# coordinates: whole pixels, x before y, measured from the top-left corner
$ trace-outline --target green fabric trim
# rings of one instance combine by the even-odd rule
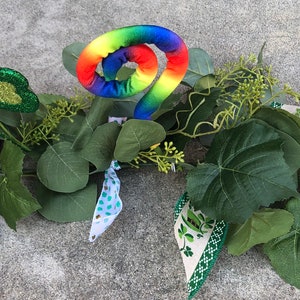
[[[216,261],[223,246],[225,241],[228,229],[228,224],[223,221],[218,221],[213,230],[212,234],[206,247],[196,268],[193,275],[188,283],[188,288],[189,294],[188,298],[189,300],[193,298],[202,286]]]
[[[184,206],[188,201],[189,200],[186,191],[185,193],[181,195],[176,204],[174,208],[174,223],[175,225],[176,221],[178,218],[182,210],[182,209]]]
[[[191,300],[195,296],[202,286],[216,261],[223,246],[225,241],[228,229],[228,224],[223,221],[218,221],[215,225],[212,233],[206,247],[196,268],[188,284],[188,290],[189,294],[188,299]],[[175,224],[185,204],[189,201],[186,191],[183,195],[181,195],[176,204],[174,210],[174,222]]]

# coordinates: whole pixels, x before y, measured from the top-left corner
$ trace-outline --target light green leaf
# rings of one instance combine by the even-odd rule
[[[85,187],[88,181],[89,175],[89,162],[82,158],[78,152],[71,148],[72,144],[68,142],[60,142],[51,146],[50,144],[47,149],[40,158],[37,165],[37,175],[40,180],[47,188],[57,192],[63,192],[67,193],[74,192]]]
[[[5,141],[0,156],[0,162],[4,176],[0,176],[0,213],[4,218],[9,227],[16,230],[16,222],[20,219],[28,216],[35,211],[40,208],[40,206],[27,189],[21,182],[22,168],[24,155],[20,148],[8,141]]]
[[[107,123],[97,127],[87,145],[83,148],[81,152],[81,156],[96,166],[97,170],[102,171],[106,170],[109,167],[112,160],[117,138],[122,127],[115,122],[110,122],[112,123]]]
[[[97,184],[89,184],[85,188],[73,193],[59,193],[49,190],[44,187],[37,188],[38,192],[37,194],[38,199],[43,208],[38,211],[48,220],[59,222],[71,222],[88,220],[92,219],[96,203],[97,197]]]
[[[198,80],[204,76],[208,75],[209,74],[214,74],[214,70],[213,63],[209,55],[203,50],[199,48],[190,48],[189,51],[189,64],[188,69],[182,81],[193,87]]]
[[[213,219],[223,220],[234,223],[243,223],[261,206],[267,206],[271,203],[296,195],[296,184],[293,178],[293,174],[283,157],[283,152],[281,148],[282,142],[275,130],[262,121],[254,120],[250,120],[232,129],[223,131],[217,134],[206,156],[206,163],[201,164],[189,173],[187,179],[187,190],[191,199],[192,203],[196,210],[200,210]]]
[[[69,73],[76,77],[77,76],[76,71],[76,65],[80,54],[86,46],[86,44],[81,42],[75,42],[70,45],[64,48],[62,54],[62,58],[63,64],[67,71],[69,71]]]
[[[288,283],[300,289],[300,199],[296,198],[292,198],[288,203],[286,208],[289,212],[293,214],[295,220],[292,228],[290,232],[284,235],[274,239],[264,245],[264,251],[269,258],[273,267],[282,279]]]
[[[262,208],[262,209],[254,213],[246,222],[241,225],[237,224],[231,224],[226,238],[226,243],[228,248],[228,252],[233,255],[240,255],[250,249],[252,246],[263,243],[266,243],[275,238],[287,233],[290,229],[294,221],[293,215],[287,211],[282,209]]]
[[[204,76],[197,80],[194,86],[194,90],[197,92],[200,92],[204,90],[209,90],[214,87],[216,86],[216,80],[214,75],[213,74],[209,74],[205,76]]]
[[[153,145],[161,142],[165,139],[166,133],[163,127],[159,124],[153,121],[132,119],[124,123],[121,130],[117,140],[115,149],[114,154],[115,159],[121,162],[129,162],[133,160],[138,154],[140,150],[145,150]]]

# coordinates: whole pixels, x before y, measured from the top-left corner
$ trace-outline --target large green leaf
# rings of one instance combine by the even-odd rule
[[[0,162],[3,174],[0,178],[0,213],[4,218],[6,222],[12,229],[16,230],[16,221],[24,217],[28,216],[33,212],[40,208],[40,206],[27,189],[21,182],[22,168],[24,155],[20,148],[8,141],[5,141],[0,156]]]
[[[201,78],[209,74],[214,74],[214,70],[213,63],[209,55],[203,50],[199,48],[190,48],[189,51],[189,64],[188,69],[182,81],[193,87],[196,82]]]
[[[64,67],[74,76],[76,77],[77,76],[76,71],[76,67],[79,55],[85,47],[87,45],[81,42],[75,42],[70,45],[64,48],[62,54],[62,59]]]
[[[40,158],[37,165],[37,175],[40,180],[47,188],[57,192],[63,192],[67,193],[74,192],[85,187],[88,181],[89,175],[89,163],[79,155],[80,153],[71,148],[72,144],[68,142],[60,142],[51,146],[50,144],[47,149]]]
[[[101,125],[108,122],[108,118],[112,109],[113,105],[113,99],[99,97],[95,97],[95,98],[84,120],[81,125],[81,128],[73,144],[74,149],[82,149],[87,143],[91,137],[93,132],[97,126]]]
[[[293,215],[287,211],[282,209],[263,208],[255,213],[244,223],[240,225],[238,224],[231,224],[226,238],[226,243],[228,248],[228,252],[233,255],[240,255],[250,249],[252,246],[263,243],[266,243],[275,238],[287,233],[290,229],[294,221]]]
[[[166,133],[163,127],[159,124],[153,121],[132,119],[124,123],[121,130],[117,140],[115,149],[114,154],[115,159],[124,162],[129,162],[133,160],[138,154],[140,150],[144,150],[155,144],[162,142],[165,139]]]
[[[269,258],[273,267],[276,271],[284,280],[290,284],[300,288],[300,199],[296,198],[292,198],[288,203],[286,207],[289,212],[293,214],[295,220],[290,232],[284,235],[274,239],[264,245],[264,251]]]
[[[269,107],[262,107],[253,117],[264,121],[277,130],[281,138],[284,142],[283,147],[284,153],[284,157],[291,169],[295,172],[300,168],[300,119],[286,111]]]
[[[49,220],[59,222],[71,222],[87,220],[91,220],[92,218],[96,203],[97,191],[97,184],[90,184],[83,189],[76,192],[70,193],[59,193],[49,190],[44,187],[39,187],[37,190],[37,196],[40,203],[43,207],[39,211],[43,216]]]
[[[223,131],[217,134],[206,156],[206,162],[193,169],[188,175],[187,180],[187,189],[193,205],[197,210],[199,209],[212,218],[234,223],[243,223],[261,206],[267,206],[271,203],[287,198],[296,194],[296,184],[293,178],[293,174],[283,157],[283,152],[281,148],[282,141],[276,131],[264,122],[257,120],[250,120],[232,129]]]
[[[110,122],[112,123],[107,123],[97,127],[87,145],[83,148],[81,152],[81,156],[96,166],[97,170],[104,171],[109,167],[112,160],[117,138],[122,127],[115,122]]]

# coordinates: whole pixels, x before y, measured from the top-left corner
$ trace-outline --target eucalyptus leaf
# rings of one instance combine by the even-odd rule
[[[18,112],[14,112],[8,111],[4,109],[0,109],[0,122],[4,123],[6,125],[13,127],[17,127],[20,125],[21,119],[21,114]]]
[[[78,58],[80,54],[86,46],[86,44],[81,42],[75,42],[70,45],[64,48],[62,54],[62,58],[63,64],[67,71],[71,74],[76,77],[77,76],[76,71],[76,67],[78,59]]]
[[[69,118],[63,118],[60,122],[56,130],[56,131],[59,135],[59,141],[67,141],[73,143],[76,139],[80,130],[81,130],[85,117],[85,115],[81,114],[78,112],[76,115],[72,116],[71,122]]]
[[[71,148],[72,144],[69,142],[60,142],[53,145],[49,145],[46,151],[41,156],[37,165],[37,174],[40,181],[49,189],[58,192],[63,192],[67,193],[74,192],[85,187],[88,181],[89,175],[89,163],[78,154],[80,153]]]
[[[9,141],[5,141],[0,156],[0,162],[3,174],[0,178],[0,213],[4,218],[9,227],[16,230],[16,222],[22,218],[29,216],[32,213],[40,208],[40,205],[27,189],[21,182],[21,178],[24,155],[20,148]]]
[[[91,138],[85,147],[82,149],[81,154],[82,157],[92,163],[99,171],[103,171],[107,169],[110,165],[112,160],[117,138],[122,127],[115,122],[111,122],[98,126],[93,133]]]
[[[121,81],[124,80],[128,79],[135,71],[135,69],[124,66],[117,72],[117,80]]]
[[[209,74],[202,77],[195,82],[194,89],[196,92],[200,92],[204,90],[209,90],[214,87],[216,86],[216,79],[214,75],[213,74]]]
[[[117,140],[115,149],[114,154],[115,159],[121,162],[130,162],[138,155],[139,151],[144,150],[150,147],[155,144],[162,142],[166,138],[166,133],[163,127],[159,124],[153,121],[131,119],[123,124],[123,125]]]
[[[92,219],[96,201],[97,199],[97,185],[91,183],[84,188],[76,192],[70,193],[59,193],[49,190],[44,187],[37,188],[37,194],[38,200],[42,206],[42,209],[39,210],[39,213],[49,220],[59,222],[71,222],[88,220]]]
[[[182,81],[193,87],[198,80],[204,76],[208,75],[209,74],[214,74],[214,70],[213,63],[210,56],[203,49],[197,48],[190,48],[189,51],[189,62],[188,69]]]
[[[293,174],[283,157],[284,154],[281,148],[282,142],[277,132],[263,121],[255,120],[250,120],[230,130],[225,130],[215,135],[214,140],[206,156],[206,162],[199,165],[188,174],[187,179],[187,190],[191,199],[192,204],[196,210],[202,210],[205,214],[214,219],[223,220],[234,223],[243,223],[261,206],[267,206],[272,203],[293,196],[297,194],[296,187],[296,183],[293,178]]]
[[[81,128],[73,144],[72,148],[79,150],[83,148],[87,143],[91,137],[93,132],[97,126],[101,125],[107,122],[111,111],[113,106],[113,99],[99,97],[95,97],[87,114],[81,125]]]
[[[233,255],[240,255],[250,249],[252,246],[263,243],[266,243],[273,239],[289,232],[294,221],[293,215],[287,211],[282,209],[263,208],[258,211],[253,213],[253,215],[244,223],[240,225],[238,224],[231,224],[226,238],[226,243],[228,248],[228,252]]]
[[[300,288],[300,223],[300,198],[292,198],[288,203],[286,208],[294,217],[295,221],[290,232],[272,240],[264,245],[264,251],[269,258],[273,267],[279,275],[282,278],[288,283],[298,288]]]
[[[144,93],[139,93],[135,95],[127,98],[121,99],[110,99],[113,101],[113,105],[111,110],[110,115],[114,117],[122,117],[133,118],[135,108],[137,103],[144,95]]]

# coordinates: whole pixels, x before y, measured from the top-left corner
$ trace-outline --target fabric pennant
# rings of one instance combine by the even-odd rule
[[[113,222],[122,210],[122,202],[119,196],[120,186],[120,181],[115,171],[121,169],[116,161],[112,161],[110,168],[105,171],[105,178],[103,184],[102,190],[97,203],[94,213],[91,227],[89,237],[89,242],[94,242]]]
[[[189,294],[188,299],[192,299],[199,290],[205,281],[217,258],[224,244],[227,232],[228,226],[224,221],[216,221],[204,215],[200,210],[196,211],[193,208],[190,204],[187,193],[184,193],[179,199],[175,208],[175,221],[174,229],[175,235],[183,261],[186,273],[188,290]]]

